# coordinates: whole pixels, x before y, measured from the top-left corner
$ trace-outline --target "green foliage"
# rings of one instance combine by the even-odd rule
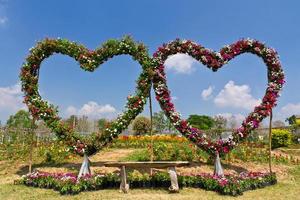
[[[171,122],[166,116],[164,112],[162,111],[158,112],[155,112],[153,116],[153,123],[154,131],[157,133],[162,133],[166,131],[170,132],[169,133],[173,132],[171,133],[177,132],[177,130]]]
[[[132,129],[133,129],[135,135],[141,135],[149,133],[151,127],[151,123],[149,118],[142,116],[137,117],[133,122],[133,125]]]
[[[65,123],[70,127],[75,128],[78,123],[78,117],[74,115],[71,115],[67,120],[66,118]]]
[[[199,160],[197,153],[197,148],[193,145],[192,144],[190,145],[186,143],[185,144],[171,143],[167,144],[162,142],[157,142],[159,143],[154,143],[153,148],[154,160],[181,160],[186,161]]]
[[[153,160],[158,161],[195,161],[206,160],[208,157],[207,153],[206,153],[202,150],[187,142],[183,143],[176,143],[174,142],[170,143],[160,142],[155,142],[153,145]],[[147,149],[138,150],[130,154],[123,160],[127,161],[149,161],[151,157],[151,151],[149,148]]]
[[[285,147],[291,144],[292,140],[292,135],[290,131],[286,129],[272,129],[272,149],[278,148],[281,147]]]
[[[67,146],[61,141],[54,141],[50,143],[39,143],[35,150],[36,152],[37,157],[42,158],[42,162],[53,164],[56,163],[63,163],[71,159],[74,155],[69,150]]]
[[[293,115],[289,117],[284,121],[286,121],[290,124],[288,125],[295,125],[296,123],[296,117],[297,116]]]
[[[103,118],[98,120],[98,125],[99,129],[101,132],[104,131],[106,127],[108,122],[107,119]]]
[[[59,141],[39,141],[38,144],[35,140],[34,144],[33,153],[33,159],[35,163],[39,163],[41,162],[53,164],[56,163],[63,163],[69,160],[74,157],[74,154],[68,150],[68,148],[63,142]],[[23,161],[27,161],[29,156],[30,150],[31,152],[30,145],[27,143],[19,143],[15,142],[15,143],[0,144],[0,160],[11,160],[13,161],[18,160]]]
[[[155,112],[153,116],[153,121],[154,131],[160,133],[161,133],[165,130],[167,125],[166,120],[167,120],[165,116],[163,111],[159,111],[161,112]]]
[[[132,153],[131,153],[121,160],[126,161],[150,161],[150,156],[151,158],[150,151],[147,149],[139,149],[137,150]]]
[[[230,162],[234,162],[234,160],[238,160],[247,162],[268,163],[269,161],[269,156],[268,147],[261,143],[245,142],[239,145],[234,149],[227,155],[225,156],[225,160],[226,160]],[[284,164],[297,164],[297,160],[292,157],[293,156],[288,156],[279,154],[277,155],[273,155],[272,157],[272,161],[273,163]]]
[[[29,112],[28,112],[24,110],[19,110],[16,114],[12,115],[11,115],[7,121],[7,127],[12,128],[31,128],[32,124],[32,120],[31,120]]]
[[[212,128],[215,124],[215,122],[213,118],[209,116],[203,115],[190,115],[188,119],[187,120],[191,125],[202,130],[207,130]]]

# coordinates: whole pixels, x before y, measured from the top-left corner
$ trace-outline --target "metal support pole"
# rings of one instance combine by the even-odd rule
[[[273,116],[272,109],[270,113],[269,129],[269,169],[271,174],[272,172],[272,150],[271,152],[272,144],[272,120]]]
[[[31,131],[30,135],[31,133],[30,142],[29,157],[29,173],[32,173],[32,161],[33,157],[34,143],[34,139],[35,123],[35,118],[33,117],[31,126],[31,130],[29,131]]]
[[[30,150],[29,155],[29,173],[32,173],[32,161],[34,146],[33,147],[34,142],[34,138],[35,126],[36,119],[32,114],[32,116],[33,120],[32,118],[31,130],[30,147],[29,152]],[[39,79],[39,67],[37,70],[37,75],[36,73],[37,79],[38,81]]]
[[[154,156],[153,153],[153,120],[152,105],[151,90],[152,86],[150,87],[149,96],[149,103],[150,119],[150,130],[151,142],[151,146],[150,153],[151,151],[150,159],[152,163],[153,161]],[[153,172],[152,167],[150,170],[150,173],[152,176]]]

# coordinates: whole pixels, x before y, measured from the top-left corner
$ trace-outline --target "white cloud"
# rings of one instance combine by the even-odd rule
[[[214,87],[213,86],[209,86],[208,88],[203,90],[201,94],[203,100],[207,100],[211,98],[209,97],[212,97],[212,93],[214,89]]]
[[[300,115],[300,102],[298,103],[289,103],[285,105],[278,109],[274,109],[273,116],[273,121],[279,120],[284,121],[289,117],[293,115]]]
[[[260,104],[261,100],[257,99],[256,99],[250,94],[251,90],[251,88],[247,85],[235,85],[234,81],[229,81],[215,98],[214,101],[215,104],[220,107],[227,107],[240,108],[248,110],[252,110],[256,106]]]
[[[294,103],[288,103],[288,104],[282,107],[280,111],[281,113],[281,115],[285,116],[283,117],[288,117],[292,115],[300,115],[300,103],[292,104]]]
[[[219,113],[218,115],[217,113],[217,116],[221,116],[225,118],[229,122],[233,120],[237,123],[237,126],[240,126],[244,120],[245,118],[245,116],[241,114],[224,113]]]
[[[21,90],[21,86],[18,82],[17,84],[11,86],[5,87],[0,87],[0,120],[5,121],[8,117],[8,116],[13,114],[17,112],[17,111],[21,109],[25,109],[26,111],[27,107],[23,103],[23,94]]]
[[[20,84],[19,83],[12,86],[4,87],[0,87],[0,111],[9,111],[14,112],[19,110],[20,109],[25,109],[25,105],[22,103],[23,101],[22,93]]]
[[[0,25],[5,25],[7,23],[8,19],[7,17],[0,17]]]
[[[69,106],[66,110],[66,115],[69,116],[73,115],[77,115],[77,108],[73,106]]]
[[[176,72],[177,73],[185,74],[189,74],[195,70],[193,67],[193,63],[197,62],[191,57],[185,54],[176,54],[171,56],[166,60],[165,65],[167,70],[172,70]]]
[[[92,101],[87,102],[89,103],[84,104],[81,108],[77,109],[77,108],[73,106],[69,106],[66,110],[65,114],[69,116],[72,115],[77,115],[81,116],[84,115],[89,117],[90,118],[97,119],[95,118],[109,117],[116,112],[116,109],[112,106],[110,104],[100,105],[96,102]]]

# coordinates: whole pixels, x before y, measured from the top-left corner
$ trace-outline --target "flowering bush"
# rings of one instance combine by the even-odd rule
[[[278,148],[281,147],[286,147],[292,143],[292,134],[290,130],[282,129],[273,129],[272,132],[272,149]]]
[[[202,173],[194,174],[182,174],[178,176],[178,182],[180,187],[188,187],[199,188],[219,192],[220,194],[233,196],[240,195],[245,191],[263,187],[274,184],[277,182],[275,174],[255,172],[244,172],[238,175],[225,175],[225,177],[220,177],[210,174]],[[60,173],[56,174],[37,171],[37,172],[23,176],[21,180],[17,181],[17,183],[35,187],[46,188],[51,188],[56,190],[63,194],[77,194],[82,191],[105,189],[106,188],[115,188],[120,186],[120,179],[118,174],[97,175],[89,176],[85,176],[77,180],[76,175],[69,173],[64,174]],[[128,181],[131,188],[143,188],[162,187],[167,188],[170,184],[170,178],[168,174],[160,172],[152,175],[133,172],[128,174]]]
[[[189,40],[183,40],[177,39],[158,48],[158,49],[153,55],[156,62],[155,70],[155,74],[153,78],[153,86],[155,90],[156,98],[159,102],[162,109],[176,128],[181,133],[210,154],[214,154],[217,152],[220,154],[226,154],[240,141],[248,136],[253,130],[257,128],[260,122],[269,115],[272,109],[276,104],[277,99],[285,81],[284,80],[284,74],[277,54],[275,50],[267,47],[262,43],[258,41],[250,39],[243,39],[222,48],[218,53],[205,48]],[[181,53],[189,55],[214,71],[216,71],[235,57],[244,53],[251,53],[261,57],[267,66],[268,72],[268,84],[265,95],[262,100],[262,103],[254,108],[254,111],[250,113],[243,122],[240,128],[236,129],[233,133],[233,137],[225,141],[221,140],[214,142],[206,137],[206,136],[202,130],[192,127],[186,120],[182,120],[180,114],[175,109],[170,93],[168,89],[166,76],[164,68],[164,64],[168,57],[177,53]]]
[[[151,142],[153,139],[153,143],[161,142],[168,143],[191,143],[184,137],[177,136],[171,135],[166,135],[160,134],[162,135],[156,134],[158,135],[151,135],[153,136],[147,135],[136,136],[130,135],[129,136],[123,135],[119,136],[112,144],[111,147],[120,148],[145,148],[149,147],[150,144],[151,146]]]
[[[171,143],[161,142],[157,142],[153,144],[153,154],[150,153],[152,153],[152,149],[150,149],[150,145],[149,144],[149,148],[145,149],[138,150],[131,153],[121,160],[128,161],[150,161],[151,159],[151,155],[153,155],[153,160],[156,161],[206,161],[209,157],[209,155],[205,152],[198,148],[193,144],[189,143]]]

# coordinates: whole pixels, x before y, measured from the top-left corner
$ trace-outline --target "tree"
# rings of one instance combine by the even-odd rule
[[[225,128],[226,130],[227,123],[227,119],[224,117],[220,115],[216,115],[216,117],[215,115],[213,119],[214,121],[214,126],[212,127],[212,131],[206,132],[209,133],[211,139],[217,139],[221,137],[222,136],[222,132],[223,132]]]
[[[161,112],[155,112],[153,116],[153,125],[155,132],[161,133],[166,130],[167,126],[167,120],[163,111],[159,111]]]
[[[84,116],[82,116],[78,119],[78,123],[76,127],[77,131],[80,132],[88,132],[89,130],[90,125],[89,124],[88,117],[83,115]]]
[[[32,134],[27,134],[33,132],[28,130],[36,127],[32,127],[33,124],[31,123],[33,122],[31,118],[30,113],[24,110],[20,110],[15,114],[10,116],[6,123],[6,125],[9,129],[10,128],[6,135],[7,137],[7,141],[10,142],[22,143],[24,145],[26,141],[28,141],[32,142],[33,141],[32,137],[33,138]],[[28,129],[26,130],[23,129]]]
[[[90,122],[88,121],[88,117],[83,115],[84,116],[79,117],[74,115],[72,115],[67,119],[66,118],[65,123],[69,125],[69,127],[73,128],[75,131],[82,132],[88,132],[90,128]]]
[[[6,123],[8,128],[31,128],[32,124],[32,119],[30,117],[30,113],[24,110],[19,110],[15,115],[11,115],[7,121],[7,123]]]
[[[229,127],[227,128],[234,129],[238,127],[238,123],[236,117],[237,116],[232,115],[228,120],[227,124],[229,124],[227,126]]]
[[[110,127],[111,122],[104,118],[102,118],[98,120],[98,127],[100,132],[101,132],[105,131],[106,128]]]
[[[158,112],[154,113],[153,118],[153,124],[155,132],[161,133],[165,131],[168,131],[169,133],[173,132],[172,133],[177,131],[173,124],[171,122],[165,115],[163,111]]]
[[[78,123],[78,117],[74,115],[72,115],[67,119],[65,120],[65,124],[66,123],[70,126],[68,127],[73,127],[71,128],[75,129]]]
[[[288,125],[296,125],[296,117],[297,116],[293,115],[289,117],[284,121],[286,121],[290,124]]]
[[[177,133],[175,134],[180,133],[178,131],[173,124],[167,117],[166,119],[166,123],[167,131],[170,133]]]
[[[216,115],[214,118],[214,123],[215,121],[214,128],[219,129],[225,129],[227,125],[227,119],[224,117],[220,115]]]
[[[133,129],[135,135],[140,135],[145,134],[149,132],[151,127],[151,123],[149,118],[142,116],[137,117],[135,120],[134,120],[132,129]]]
[[[212,128],[215,124],[215,122],[213,118],[209,116],[203,115],[190,115],[188,119],[187,120],[191,125],[195,127],[203,130],[207,130]]]

